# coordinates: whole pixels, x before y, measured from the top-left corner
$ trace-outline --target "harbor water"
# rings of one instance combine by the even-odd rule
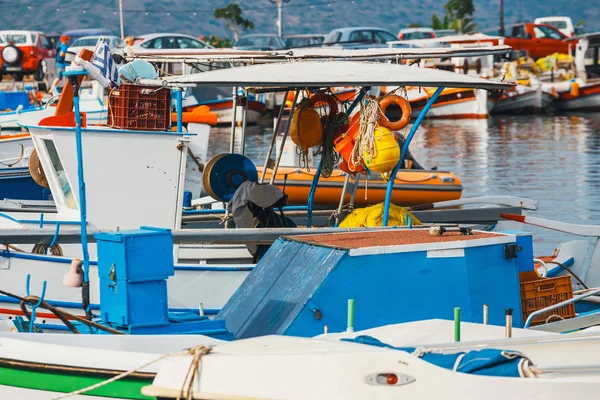
[[[528,214],[533,216],[583,224],[600,224],[600,114],[590,113],[575,115],[496,116],[478,120],[426,120],[419,129],[411,146],[411,151],[415,158],[427,168],[437,166],[439,170],[450,170],[460,177],[464,186],[463,197],[491,195],[510,195],[539,200],[539,210]],[[268,119],[265,124],[248,127],[246,144],[246,155],[259,165],[263,165],[272,132],[272,122]],[[535,254],[550,254],[559,242],[578,238],[534,227],[527,227],[535,236]],[[230,128],[216,128],[211,135],[209,156],[229,151]]]

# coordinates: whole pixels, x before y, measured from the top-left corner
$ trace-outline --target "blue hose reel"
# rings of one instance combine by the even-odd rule
[[[212,197],[223,202],[227,202],[231,200],[235,192],[242,183],[247,180],[257,182],[258,178],[257,170],[253,162],[245,156],[237,154],[221,154],[212,158],[206,165],[203,172],[203,186],[206,192]]]

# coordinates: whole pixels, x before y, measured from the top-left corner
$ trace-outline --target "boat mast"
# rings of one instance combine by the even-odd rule
[[[500,36],[504,36],[505,35],[504,16],[504,0],[500,0],[500,23],[499,34]]]

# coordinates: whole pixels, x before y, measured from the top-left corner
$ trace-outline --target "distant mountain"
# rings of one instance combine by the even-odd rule
[[[284,5],[284,34],[299,33],[326,33],[336,27],[369,25],[386,28],[395,34],[409,23],[420,23],[426,26],[430,24],[432,12],[442,16],[445,0],[292,0]],[[115,34],[119,34],[118,0],[91,1],[87,0],[0,0],[0,8],[4,15],[1,29],[34,29],[49,32],[61,32],[69,29],[101,27],[112,29]],[[138,35],[155,32],[178,32],[191,34],[195,36],[211,34],[222,36],[231,36],[231,32],[225,28],[225,24],[213,17],[213,9],[232,2],[228,0],[174,0],[161,2],[149,0],[123,0],[125,35]],[[505,21],[507,25],[518,21],[520,3],[522,20],[532,20],[538,16],[561,15],[570,16],[576,22],[585,18],[585,27],[588,32],[600,30],[600,2],[587,2],[578,7],[573,0],[505,0]],[[276,33],[277,8],[267,0],[239,0],[245,16],[255,23],[255,32]],[[476,20],[479,29],[496,34],[499,18],[499,0],[487,1],[475,0]]]

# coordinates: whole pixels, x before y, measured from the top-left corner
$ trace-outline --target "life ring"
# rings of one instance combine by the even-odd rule
[[[379,102],[380,112],[379,121],[379,125],[387,128],[393,131],[397,131],[403,128],[407,125],[410,120],[412,111],[408,100],[400,96],[396,95],[389,95],[382,98]],[[388,106],[393,104],[400,107],[402,111],[402,117],[396,121],[393,122],[389,120],[385,114]]]
[[[29,157],[28,167],[31,175],[34,181],[39,185],[45,188],[50,188],[42,166],[39,159],[36,148],[34,149]]]
[[[307,108],[315,108],[318,103],[325,102],[329,107],[329,115],[328,117],[331,122],[335,118],[338,113],[338,108],[336,99],[331,95],[322,93],[318,93],[311,96],[308,101],[306,105]]]

